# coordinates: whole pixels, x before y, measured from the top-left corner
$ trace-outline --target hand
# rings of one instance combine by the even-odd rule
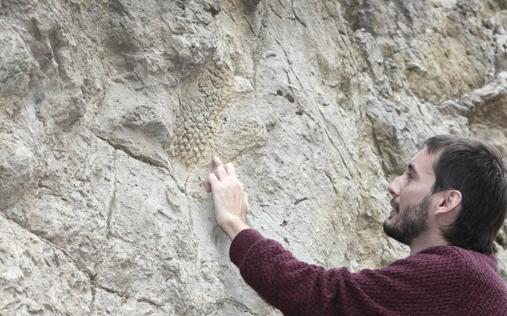
[[[242,210],[242,214],[244,214],[244,218],[246,218],[246,214],[249,212],[250,208],[248,201],[248,193],[244,191],[243,199],[241,208]],[[211,184],[209,180],[209,176],[205,179],[203,183],[205,189],[207,193],[211,193],[212,189]],[[213,157],[213,162],[215,166],[222,165],[224,165],[223,164],[219,157]],[[233,172],[234,173],[235,173],[235,169],[231,162],[227,164],[223,166],[225,167],[223,168],[232,168]],[[214,173],[217,171],[216,169],[212,172]]]
[[[232,240],[241,230],[249,228],[246,222],[246,217],[249,207],[246,193],[243,185],[237,178],[234,167],[232,163],[228,163],[224,165],[218,157],[214,157],[213,162],[216,167],[204,182],[204,186],[207,192],[211,192],[213,196],[216,222],[229,236]]]

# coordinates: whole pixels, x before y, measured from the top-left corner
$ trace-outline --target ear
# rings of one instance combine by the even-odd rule
[[[438,202],[437,208],[434,214],[443,214],[451,212],[454,210],[459,210],[462,200],[462,196],[460,191],[456,190],[447,190],[440,192],[440,196]]]

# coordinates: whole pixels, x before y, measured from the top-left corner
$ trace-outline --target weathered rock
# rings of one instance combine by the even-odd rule
[[[279,315],[244,284],[228,257],[229,241],[213,220],[210,201],[200,184],[211,168],[209,158],[213,153],[235,163],[250,196],[252,226],[288,246],[299,258],[327,266],[347,265],[354,270],[385,265],[407,254],[406,248],[383,236],[381,225],[389,209],[386,187],[428,136],[443,133],[478,136],[492,142],[507,155],[507,79],[506,74],[507,4],[500,0],[399,1],[357,0],[308,2],[302,1],[215,0],[165,1],[104,0],[99,2],[50,0],[45,2],[27,0],[0,2],[0,160],[0,284],[0,309],[4,314],[145,315]],[[507,226],[498,237],[499,259],[507,279]]]
[[[2,256],[2,262],[0,268],[0,286],[2,293],[0,303],[5,314],[20,314],[24,315],[33,314],[89,314],[93,301],[92,286],[90,276],[78,269],[72,257],[63,250],[47,241],[38,237],[12,221],[7,220],[4,215],[0,215],[0,252]]]
[[[0,209],[4,209],[18,201],[22,198],[25,192],[34,182],[36,170],[35,171],[36,159],[34,153],[26,143],[16,135],[5,133],[0,133],[0,140]]]

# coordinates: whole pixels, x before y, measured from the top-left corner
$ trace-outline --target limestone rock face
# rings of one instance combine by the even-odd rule
[[[0,310],[7,315],[281,315],[266,304],[243,282],[228,258],[229,241],[213,220],[210,197],[200,185],[211,169],[210,158],[213,153],[235,163],[250,196],[250,224],[287,246],[301,259],[329,267],[347,265],[353,270],[385,265],[407,254],[407,248],[383,236],[381,224],[389,212],[388,184],[429,136],[444,133],[477,136],[495,144],[507,155],[507,3],[503,0],[424,0],[418,1],[342,0],[338,1],[180,0],[166,1],[2,0],[0,8]],[[500,265],[507,269],[507,225],[498,237]]]

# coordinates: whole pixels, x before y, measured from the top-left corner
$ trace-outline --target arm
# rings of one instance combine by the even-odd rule
[[[248,207],[243,186],[237,178],[232,164],[223,165],[219,159],[214,158],[216,169],[209,176],[205,184],[206,190],[213,195],[216,221],[233,240],[230,251],[231,260],[239,267],[243,279],[268,302],[288,315],[383,315],[387,314],[418,315],[452,314],[452,310],[444,309],[456,306],[456,292],[465,288],[459,278],[456,278],[456,257],[450,256],[449,251],[439,254],[422,252],[397,262],[383,269],[374,270],[366,269],[358,273],[352,273],[345,268],[327,270],[322,267],[299,261],[276,241],[265,238],[246,224],[246,214]]]
[[[246,213],[248,209],[248,204],[243,186],[237,178],[233,165],[229,163],[224,165],[218,158],[214,156],[213,161],[216,167],[204,183],[205,188],[208,193],[212,193],[216,222],[227,234],[233,240],[230,251],[231,260],[240,268],[241,274],[247,283],[271,304],[288,315],[331,315],[335,305],[332,278],[327,277],[323,268],[298,261],[276,241],[266,239],[246,224]],[[330,313],[321,313],[326,310]]]
[[[231,244],[230,259],[237,265],[244,280],[262,296],[269,303],[279,309],[286,315],[441,315],[452,314],[460,299],[460,291],[466,290],[461,277],[462,265],[455,252],[441,249],[433,249],[395,262],[386,268],[378,269],[365,269],[357,273],[350,272],[347,268],[329,269],[299,261],[276,241],[265,238],[252,228],[238,234]]]
[[[261,296],[269,303],[282,311],[286,315],[337,315],[338,303],[335,299],[337,283],[333,282],[337,279],[332,274],[340,275],[340,270],[328,271],[316,265],[307,264],[296,259],[276,241],[265,238],[254,229],[247,229],[238,234],[231,244],[230,253],[231,261],[238,266],[243,279]]]

